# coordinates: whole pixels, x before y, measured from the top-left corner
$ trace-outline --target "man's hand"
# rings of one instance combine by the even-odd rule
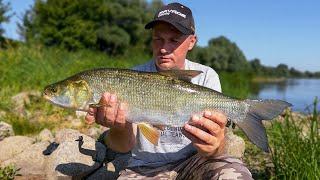
[[[217,156],[223,153],[224,149],[225,137],[225,128],[227,121],[226,117],[223,113],[212,111],[205,111],[202,116],[197,115],[193,115],[189,123],[184,125],[184,135],[191,140],[193,145],[197,150],[199,154],[205,157],[212,157]]]
[[[134,147],[135,143],[135,131],[131,123],[126,120],[126,116],[128,108],[126,103],[119,103],[115,94],[104,93],[101,98],[99,104],[102,104],[103,106],[96,108],[90,108],[88,113],[85,118],[87,123],[91,124],[95,122],[103,126],[111,128],[107,133],[106,137],[104,141],[108,148],[110,148],[115,151],[124,153],[130,151]]]
[[[104,93],[101,98],[99,104],[103,104],[103,106],[96,108],[89,108],[89,111],[85,118],[87,123],[91,124],[95,122],[103,126],[111,128],[124,129],[131,125],[132,124],[126,121],[127,105],[124,103],[119,103],[115,94],[105,93]]]

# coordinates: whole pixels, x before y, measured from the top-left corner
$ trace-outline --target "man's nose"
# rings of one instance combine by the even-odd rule
[[[171,48],[169,43],[165,42],[165,44],[164,42],[160,50],[161,53],[164,54],[170,53],[171,49]]]
[[[160,50],[161,54],[166,54],[168,52],[165,48],[161,48]]]

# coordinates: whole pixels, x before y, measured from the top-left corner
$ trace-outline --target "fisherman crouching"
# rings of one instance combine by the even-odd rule
[[[90,109],[85,119],[89,123],[95,122],[99,124],[110,128],[106,134],[104,141],[107,147],[111,162],[115,167],[114,171],[107,172],[105,179],[158,179],[162,178],[169,179],[252,179],[252,175],[240,160],[226,155],[224,146],[227,120],[225,114],[210,110],[203,110],[202,116],[195,115],[191,117],[189,122],[183,128],[162,127],[159,144],[155,145],[151,143],[137,130],[137,126],[126,121],[126,117],[127,107],[125,103],[117,101],[117,95],[105,91],[99,103],[107,105]],[[195,45],[197,41],[193,16],[191,10],[187,7],[178,3],[171,3],[160,8],[154,17],[155,18],[144,27],[147,29],[152,29],[152,41],[153,59],[145,64],[134,67],[133,69],[141,71],[154,72],[173,69],[186,70],[198,70],[204,72],[193,78],[190,82],[221,92],[221,87],[218,74],[211,68],[191,61],[186,58],[187,54]]]

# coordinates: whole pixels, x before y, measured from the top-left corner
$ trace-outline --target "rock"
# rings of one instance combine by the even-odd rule
[[[60,177],[66,177],[71,176],[74,178],[79,178],[83,177],[92,172],[100,167],[105,157],[106,153],[106,147],[102,144],[89,137],[74,130],[70,129],[65,129],[60,131],[56,135],[56,141],[60,143],[58,147],[49,157],[47,164],[46,171],[47,175],[53,179],[55,179],[59,176]],[[79,141],[74,141],[79,139],[79,135],[83,137],[83,144],[79,150]]]
[[[44,175],[26,175],[24,176],[15,176],[14,179],[17,180],[45,180],[48,178]]]
[[[7,160],[2,163],[2,166],[6,166],[10,164],[14,164],[17,168],[20,168],[19,172],[22,176],[29,175],[44,175],[46,162],[45,164],[45,157],[42,152],[45,150],[50,143],[48,142],[41,142],[33,144],[31,146],[27,148],[21,153],[17,155],[11,159]]]
[[[17,115],[21,117],[28,117],[30,116],[30,112],[29,112],[25,109],[25,105],[31,104],[30,103],[32,98],[37,100],[41,98],[41,92],[35,91],[30,91],[28,92],[22,92],[12,97],[11,100],[15,107],[12,112]]]
[[[75,115],[76,113],[76,117],[82,119],[80,118],[85,118],[85,117],[87,113],[88,112],[80,111],[76,111]]]
[[[227,155],[229,155],[240,159],[241,158],[243,157],[245,149],[245,142],[242,138],[238,136],[233,134],[232,130],[228,129],[226,135],[226,141],[225,148]]]
[[[37,140],[42,141],[53,142],[54,140],[54,138],[50,130],[46,129],[43,129],[39,134],[37,137]]]
[[[83,122],[80,120],[82,119],[76,118],[73,116],[69,115],[67,116],[66,117],[66,121],[70,122],[71,123],[71,127],[74,128],[78,128],[82,126],[83,126]]]
[[[58,131],[57,130],[55,137],[55,142],[59,143],[59,144],[64,142],[66,141],[70,141],[72,142],[79,138],[79,136],[83,136],[79,131],[72,129],[63,129]],[[85,138],[88,139],[93,139],[89,137],[84,135]]]
[[[96,139],[103,133],[103,129],[102,128],[92,127],[87,130],[87,135],[95,139]]]
[[[0,141],[7,137],[12,136],[14,136],[14,133],[13,129],[11,125],[1,121],[0,124]]]
[[[23,136],[12,136],[6,138],[1,141],[0,142],[0,162],[13,158],[16,155],[22,152],[26,149],[33,144],[34,140],[35,139]]]
[[[77,118],[73,119],[71,122],[71,126],[75,128],[79,128],[79,127],[83,126],[83,124],[81,120]]]
[[[0,111],[0,119],[5,117],[6,116],[6,112],[4,111]]]

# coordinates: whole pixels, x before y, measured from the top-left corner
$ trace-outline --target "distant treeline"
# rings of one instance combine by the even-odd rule
[[[24,14],[22,23],[18,24],[20,37],[28,44],[40,44],[49,47],[59,47],[71,51],[75,51],[83,49],[90,49],[96,51],[103,51],[109,55],[116,56],[126,54],[130,51],[139,51],[151,54],[150,41],[151,43],[151,33],[144,29],[144,25],[153,18],[155,11],[163,5],[162,1],[156,0],[151,1],[141,0],[88,0],[84,1],[80,0],[35,0],[35,4]],[[279,77],[320,77],[320,72],[302,72],[295,69],[284,64],[280,64],[276,67],[270,67],[262,65],[259,59],[247,60],[243,53],[237,45],[229,40],[225,36],[210,39],[206,47],[197,47],[190,53],[188,58],[210,66],[218,71],[237,72],[239,71],[253,73],[258,76]],[[4,22],[8,22],[10,18],[10,3],[5,4],[0,0],[0,24]],[[3,38],[3,30],[0,25],[0,42],[4,48],[4,42],[11,42]]]

